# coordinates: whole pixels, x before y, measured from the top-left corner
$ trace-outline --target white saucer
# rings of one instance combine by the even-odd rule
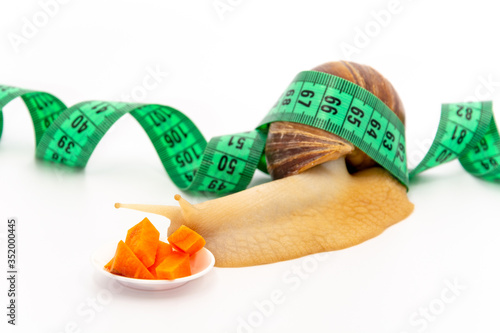
[[[106,244],[95,251],[90,259],[97,270],[109,278],[114,279],[123,285],[135,289],[151,291],[159,291],[177,288],[189,282],[205,275],[214,267],[215,259],[212,253],[208,250],[205,247],[190,257],[190,261],[191,271],[192,275],[174,280],[151,280],[130,278],[113,274],[105,270],[104,267],[114,256],[118,242],[118,241]]]

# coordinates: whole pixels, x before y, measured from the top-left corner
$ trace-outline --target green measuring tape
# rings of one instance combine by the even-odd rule
[[[181,112],[168,106],[145,104],[99,101],[82,102],[69,108],[56,97],[48,93],[0,85],[0,110],[10,101],[20,96],[27,106],[34,124],[36,143],[36,157],[74,167],[85,167],[93,151],[106,132],[121,116],[130,113],[144,129],[151,140],[164,167],[174,183],[183,190],[204,191],[223,193],[235,192],[246,188],[251,180],[256,169],[266,172],[264,150],[268,127],[271,122],[278,121],[298,122],[320,128],[343,137],[365,152],[408,188],[410,176],[457,158],[469,173],[487,180],[500,181],[500,137],[494,121],[491,102],[443,104],[438,133],[429,151],[420,164],[409,174],[407,168],[404,125],[384,103],[368,91],[344,79],[328,74],[312,71],[299,73],[255,130],[212,138],[208,143],[193,122]],[[0,111],[0,135],[3,127],[3,117]]]

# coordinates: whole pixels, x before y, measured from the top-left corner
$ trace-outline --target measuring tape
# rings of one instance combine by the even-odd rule
[[[329,74],[313,71],[306,71],[298,74],[256,129],[246,132],[216,137],[207,142],[195,124],[185,115],[172,107],[161,105],[99,101],[82,102],[69,108],[55,96],[47,93],[0,85],[0,137],[2,132],[3,120],[1,109],[13,99],[21,96],[29,111],[34,125],[37,157],[72,167],[85,167],[95,147],[111,126],[122,116],[129,113],[136,119],[146,132],[153,144],[165,169],[176,186],[184,190],[224,193],[240,191],[248,186],[256,169],[267,172],[264,151],[269,123],[276,121],[290,121],[313,126],[333,133],[349,141],[366,153],[408,188],[409,178],[423,171],[457,158],[469,173],[487,180],[500,181],[500,137],[494,121],[491,102],[443,104],[437,135],[429,151],[420,164],[408,174],[404,126],[397,116],[379,99],[368,91],[346,80]]]

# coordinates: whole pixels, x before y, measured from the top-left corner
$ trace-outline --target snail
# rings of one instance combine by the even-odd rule
[[[171,220],[168,235],[184,224],[206,238],[206,247],[213,252],[218,267],[237,267],[259,265],[297,258],[314,253],[344,249],[361,243],[378,235],[392,225],[408,217],[415,206],[407,199],[406,188],[368,156],[349,142],[329,132],[297,123],[275,122],[270,125],[265,151],[268,168],[272,181],[223,197],[192,205],[178,194],[174,196],[180,206],[128,204],[114,204],[118,208],[128,208],[162,215]],[[312,69],[341,77],[370,91],[385,103],[404,122],[404,109],[400,99],[393,87],[385,78],[371,67],[350,62],[341,61],[323,64]]]

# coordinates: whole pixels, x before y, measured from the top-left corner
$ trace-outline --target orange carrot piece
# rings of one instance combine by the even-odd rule
[[[179,228],[168,237],[169,242],[173,247],[191,255],[203,248],[206,243],[203,237],[197,233],[186,226],[182,224],[180,228]]]
[[[111,269],[111,267],[114,261],[115,257],[113,257],[104,267],[104,269],[108,271],[108,273]]]
[[[160,233],[149,220],[148,218],[144,218],[141,222],[128,230],[125,242],[128,246],[130,248],[146,267],[150,267],[155,261],[156,254]]]
[[[170,244],[160,241],[158,246],[157,249],[155,261],[153,265],[149,267],[148,268],[149,272],[154,276],[156,277],[157,276],[156,271],[157,266],[161,264],[166,257],[172,252],[172,247]]]
[[[188,254],[180,252],[172,251],[162,262],[156,269],[157,279],[164,279],[171,280],[191,275],[190,263]]]
[[[133,278],[146,279],[154,279],[154,277],[137,257],[131,249],[121,240],[118,244],[114,259],[110,269],[111,273]]]

